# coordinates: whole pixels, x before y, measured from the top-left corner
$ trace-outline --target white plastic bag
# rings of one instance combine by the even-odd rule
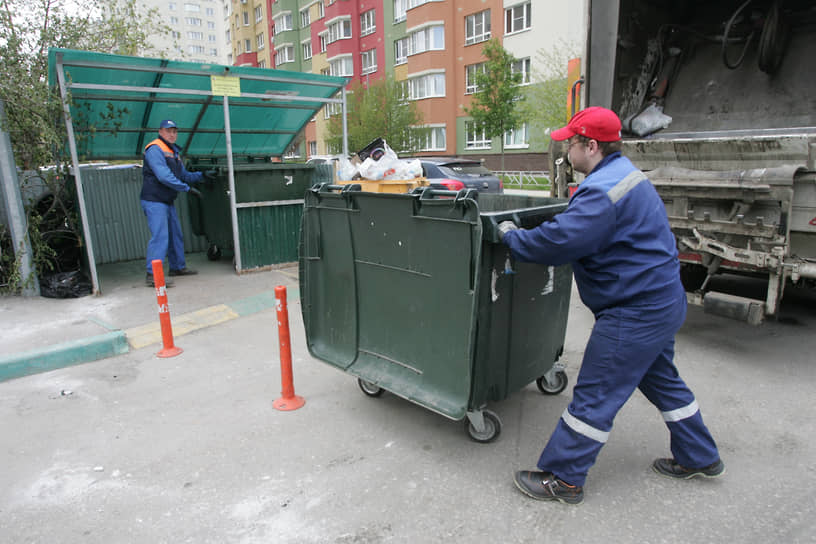
[[[643,137],[659,130],[668,127],[672,120],[671,116],[665,115],[662,111],[662,107],[652,104],[631,120],[631,129],[634,134]]]
[[[358,173],[358,167],[345,157],[340,157],[336,164],[337,174],[337,179],[341,181],[351,181]]]
[[[384,154],[376,161],[370,156],[363,161],[359,167],[359,173],[363,179],[375,181],[385,179],[399,179],[387,176],[393,176],[400,162],[395,152],[383,141]]]

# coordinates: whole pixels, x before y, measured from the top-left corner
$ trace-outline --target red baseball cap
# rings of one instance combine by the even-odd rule
[[[611,110],[601,107],[589,107],[576,113],[566,126],[554,131],[550,135],[551,139],[557,141],[566,140],[577,134],[601,142],[609,142],[621,140],[621,122],[618,116]]]

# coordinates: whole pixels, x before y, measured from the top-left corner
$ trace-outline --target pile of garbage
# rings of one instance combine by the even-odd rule
[[[336,171],[338,181],[368,180],[375,181],[386,180],[410,180],[422,176],[422,167],[419,159],[399,159],[396,153],[389,147],[384,139],[378,137],[349,159],[343,157],[339,159]]]

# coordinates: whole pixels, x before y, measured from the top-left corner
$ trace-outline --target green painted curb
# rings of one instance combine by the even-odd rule
[[[65,342],[44,348],[16,354],[0,357],[0,382],[37,373],[45,372],[69,366],[97,360],[116,355],[127,353],[129,350],[124,331],[119,330],[74,341]]]

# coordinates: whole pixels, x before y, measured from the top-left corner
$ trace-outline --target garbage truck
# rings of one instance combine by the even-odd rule
[[[616,111],[623,123],[623,152],[647,175],[663,199],[678,246],[682,277],[690,303],[703,306],[706,311],[756,324],[777,316],[785,287],[793,284],[812,290],[816,285],[816,70],[811,69],[816,53],[816,3],[810,0],[587,0],[587,33],[581,65],[581,76],[572,87],[572,96],[584,106],[603,106]],[[555,196],[567,197],[581,176],[569,168],[564,142],[552,142],[550,154]],[[727,292],[731,274],[761,277],[768,283],[766,293],[749,297]]]

